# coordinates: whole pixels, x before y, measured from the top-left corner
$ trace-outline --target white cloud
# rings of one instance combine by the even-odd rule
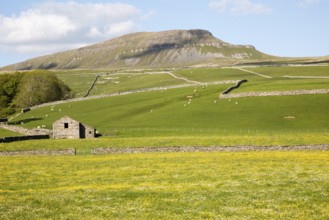
[[[108,39],[137,30],[138,23],[145,18],[139,9],[129,4],[114,3],[101,3],[97,4],[87,3],[79,3],[71,1],[72,2],[49,2],[37,5],[17,15],[7,16],[0,15],[0,49],[4,51],[9,51],[23,53],[48,53],[73,48]]]
[[[304,7],[311,5],[316,4],[322,1],[320,0],[299,0],[299,6]]]
[[[249,0],[214,0],[209,3],[209,7],[222,13],[229,13],[237,15],[246,14],[258,14],[267,13],[271,11],[271,9],[263,4],[255,3]]]

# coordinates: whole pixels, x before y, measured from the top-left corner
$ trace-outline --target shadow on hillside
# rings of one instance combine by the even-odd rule
[[[29,119],[24,119],[16,121],[12,121],[7,124],[11,125],[15,125],[26,124],[30,122],[41,120],[44,118],[27,118]]]

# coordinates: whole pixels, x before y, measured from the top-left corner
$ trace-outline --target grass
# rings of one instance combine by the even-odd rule
[[[246,68],[246,69],[267,75],[276,78],[280,78],[284,76],[329,76],[329,65],[325,65],[327,66],[299,66],[279,67],[264,67],[250,68]]]
[[[294,90],[298,90],[309,89],[307,90],[316,89],[328,89],[329,79],[302,79],[304,78],[296,79],[284,78],[284,76],[324,76],[329,77],[329,66],[313,66],[311,67],[266,67],[250,68],[246,68],[246,69],[272,77],[272,79],[268,79],[259,77],[255,80],[249,80],[249,82],[245,84],[238,90],[233,92],[241,92],[264,91],[279,91]]]
[[[142,93],[76,102],[39,108],[15,118],[12,122],[30,128],[46,125],[50,130],[54,121],[66,115],[94,127],[104,136],[113,137],[97,139],[97,144],[116,147],[125,146],[157,146],[212,145],[268,145],[325,144],[329,143],[327,136],[329,131],[329,116],[324,109],[329,109],[328,94],[273,97],[253,97],[230,100],[218,100],[219,94],[226,89],[229,85],[212,85],[207,87],[200,86]],[[267,79],[235,69],[180,69],[174,74],[199,81],[225,80],[236,74],[237,80],[243,73],[259,81],[244,84],[237,91],[252,90],[257,90],[257,84],[259,89],[275,87],[288,90],[298,86],[302,87],[306,85],[291,80],[279,81],[275,79]],[[153,72],[148,69],[147,74],[137,71],[130,71],[125,74],[110,72],[109,77],[118,76],[122,79],[130,77],[130,81],[122,81],[128,85],[138,82],[136,86],[165,85],[162,77],[168,76],[164,74],[150,74]],[[51,140],[43,146],[51,149],[51,143],[56,147],[66,148],[71,145],[79,149],[84,154],[89,154],[94,142],[56,142]],[[310,75],[313,68],[318,76],[327,67],[307,67],[304,73]],[[261,68],[272,73],[262,72],[260,73],[272,75],[280,70],[274,67]],[[302,67],[285,67],[283,71],[291,70],[296,73],[302,71]],[[42,142],[31,142],[30,149],[34,147],[38,149],[43,148]],[[317,88],[320,84],[307,78],[308,85]],[[16,149],[25,149],[29,146],[19,147],[21,144],[15,143]],[[87,71],[76,71],[75,74],[91,74]],[[0,148],[15,149],[12,145],[5,145]],[[190,104],[189,100],[188,96],[192,96]],[[222,76],[217,78],[217,74]]]
[[[221,81],[228,80],[239,80],[246,79],[246,78],[250,80],[254,79],[258,79],[260,77],[253,75],[255,74],[248,73],[237,69],[231,68],[196,68],[194,69],[186,69],[178,70],[174,71],[174,74],[181,77],[185,77],[189,79],[201,82]]]
[[[244,68],[246,69],[272,77],[271,79],[264,78],[251,73],[232,68],[193,68],[172,70],[173,73],[178,76],[201,82],[210,82],[228,80],[239,80],[246,79],[249,81],[237,90],[232,92],[269,91],[276,91],[306,89],[328,89],[329,79],[295,79],[285,78],[282,76],[329,76],[329,66],[309,66],[295,67],[270,67]],[[69,85],[75,93],[77,97],[81,97],[86,93],[97,74],[103,74],[108,73],[108,75],[101,75],[90,95],[97,95],[136,90],[147,88],[162,87],[187,83],[173,78],[161,70],[127,71],[118,71],[118,72],[102,70],[75,70],[73,71],[64,71],[56,73],[61,79]]]
[[[296,96],[268,97],[252,97],[235,100],[218,100],[219,93],[225,89],[225,85],[209,86],[203,90],[200,86],[194,94],[194,88],[186,88],[135,94],[56,105],[52,111],[50,106],[37,109],[22,115],[15,119],[13,123],[25,122],[24,127],[31,128],[44,125],[50,129],[53,122],[63,116],[67,115],[94,127],[103,135],[111,134],[117,130],[121,131],[120,134],[126,136],[135,136],[137,130],[149,131],[138,135],[143,136],[158,135],[167,130],[177,135],[193,134],[193,128],[196,132],[201,130],[211,134],[225,132],[233,134],[244,134],[252,132],[259,132],[263,134],[284,133],[316,132],[323,133],[328,129],[329,116],[324,109],[329,109],[328,94]],[[187,98],[189,95],[193,96],[190,105]],[[295,117],[290,120],[289,116]]]
[[[91,155],[91,149],[99,147],[154,147],[177,146],[294,145],[329,144],[329,116],[327,112],[329,94],[273,97],[253,97],[219,101],[218,96],[228,85],[215,86],[184,88],[142,93],[63,104],[39,108],[15,118],[12,122],[30,128],[44,125],[49,129],[54,121],[65,115],[97,128],[105,136],[96,139],[68,140],[38,140],[7,143],[0,143],[0,150],[20,150],[77,148],[77,156],[24,156],[0,157],[0,219],[222,219],[329,219],[329,152],[307,151],[284,152],[186,153],[162,153],[103,155]],[[189,69],[174,71],[176,75],[202,82],[236,79],[249,79],[238,91],[256,91],[328,88],[327,80],[297,79],[284,79],[282,75],[303,75],[325,76],[328,67],[290,68],[267,67],[251,69],[274,78],[267,79],[235,69]],[[110,72],[109,77],[119,77],[115,79],[100,79],[100,84],[96,84],[95,94],[157,86],[171,85],[179,81],[162,74],[155,75],[135,73],[119,74]],[[60,77],[68,82],[76,93],[82,95],[89,87],[97,72],[81,71],[70,71],[66,73],[59,73]],[[0,136],[8,134],[0,129]],[[112,80],[121,81],[113,84]]]
[[[99,74],[99,71],[92,71],[94,70],[89,71],[85,71],[79,70],[81,71],[68,71],[56,72],[56,75],[68,85],[74,92],[76,97],[80,97],[84,96],[90,87],[92,83],[95,79],[96,75]]]
[[[0,138],[5,137],[22,136],[21,135],[23,134],[16,133],[8,130],[2,129],[0,127]]]
[[[196,81],[205,82],[225,80],[238,80],[247,79],[249,82],[244,84],[237,90],[232,91],[235,92],[267,91],[281,91],[290,90],[313,89],[328,89],[329,79],[296,79],[284,78],[282,77],[287,75],[292,76],[329,76],[329,66],[313,66],[311,67],[268,67],[244,68],[244,69],[272,77],[270,79],[261,77],[254,74],[242,71],[238,69],[230,68],[209,68],[187,69],[174,71],[176,75],[185,77]]]
[[[244,92],[256,92],[261,91],[259,92],[270,91],[279,91],[300,90],[325,89],[328,89],[329,81],[329,79],[294,79],[282,78],[271,81],[273,80],[263,79],[259,79],[256,81],[248,81],[250,82],[244,84],[237,90],[233,91],[233,93]]]
[[[91,156],[60,156],[3,157],[0,161],[1,170],[0,181],[0,219],[7,219],[156,219],[308,219],[329,219],[329,152],[242,152],[240,153],[161,153]]]
[[[148,88],[161,87],[183,84],[187,82],[175,79],[167,74],[164,73],[160,74],[157,73],[155,74],[148,73],[144,74],[133,74],[129,73],[127,74],[110,74],[106,76],[102,76],[96,83],[95,88],[92,90],[91,95],[109,94],[117,92],[133,91],[136,90]]]

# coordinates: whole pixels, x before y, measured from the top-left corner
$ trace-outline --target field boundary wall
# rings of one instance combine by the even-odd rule
[[[76,149],[70,148],[71,149],[67,149],[49,150],[44,149],[38,150],[26,150],[8,151],[0,151],[0,156],[24,156],[43,155],[76,155]]]
[[[156,147],[139,147],[133,148],[135,147],[119,148],[96,148],[92,149],[92,154],[113,154],[136,153],[148,153],[171,152],[230,152],[253,151],[303,151],[307,150],[308,151],[312,150],[329,151],[329,144],[325,144],[323,145],[308,145],[298,146],[300,145],[292,146],[212,146],[208,147],[198,146],[188,146]]]

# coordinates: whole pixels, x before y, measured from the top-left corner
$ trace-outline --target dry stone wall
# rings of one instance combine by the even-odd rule
[[[71,148],[69,149],[48,150],[44,150],[46,149],[38,150],[27,150],[9,151],[0,151],[0,156],[24,156],[43,155],[76,155],[76,149]]]
[[[240,93],[226,94],[222,94],[221,93],[220,98],[224,99],[233,98],[252,97],[271,96],[283,96],[302,95],[321,94],[325,94],[329,93],[329,89],[314,89],[312,90],[298,90],[286,91],[282,91],[262,92],[250,92]]]
[[[45,135],[49,135],[51,132],[51,130],[42,128],[35,128],[30,130],[19,126],[10,125],[2,123],[0,123],[0,128],[12,131],[18,133],[28,136]]]
[[[17,141],[32,140],[48,139],[51,137],[48,135],[31,135],[29,136],[22,136],[6,137],[0,138],[0,143],[5,143]]]
[[[92,84],[85,95],[83,96],[86,97],[90,94],[90,93],[94,86],[100,76],[101,75],[96,75],[96,76]]]
[[[329,144],[325,144],[323,145],[306,145],[302,146],[298,145],[294,146],[211,146],[209,147],[197,146],[163,147],[147,147],[133,148],[129,147],[125,148],[94,148],[92,151],[93,154],[111,154],[134,153],[142,153],[175,152],[230,152],[253,151],[297,151],[295,150],[304,151],[314,150],[329,151]]]
[[[245,78],[244,80],[241,80],[237,82],[237,84],[229,88],[222,93],[223,94],[225,95],[229,93],[235,89],[239,88],[241,84],[248,82]]]

